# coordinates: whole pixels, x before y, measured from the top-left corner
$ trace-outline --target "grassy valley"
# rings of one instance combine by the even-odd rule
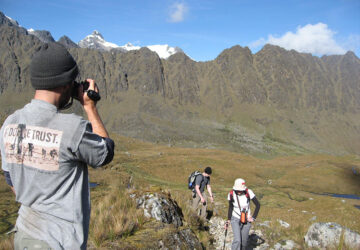
[[[92,211],[89,246],[90,249],[120,249],[153,248],[153,244],[170,233],[176,231],[176,227],[156,222],[145,217],[141,209],[136,209],[135,201],[129,197],[134,193],[157,192],[162,191],[169,192],[181,207],[185,220],[183,228],[191,228],[196,234],[206,248],[211,248],[211,236],[191,212],[189,208],[190,192],[186,187],[187,177],[193,171],[209,165],[213,168],[211,183],[215,196],[215,204],[209,204],[209,210],[217,212],[219,216],[226,218],[227,210],[226,195],[231,189],[235,178],[240,177],[244,178],[260,200],[262,207],[255,228],[261,222],[270,221],[270,229],[260,228],[265,233],[267,242],[271,245],[283,239],[292,239],[305,249],[303,238],[309,226],[314,222],[336,222],[355,231],[360,233],[360,221],[355,219],[360,217],[360,210],[354,206],[360,206],[360,200],[329,197],[321,194],[328,193],[360,195],[360,159],[355,156],[337,156],[313,154],[266,158],[213,149],[196,149],[148,143],[131,138],[114,135],[116,142],[116,154],[113,162],[102,169],[90,169],[90,181],[100,185],[91,189],[92,203]],[[1,217],[0,224],[1,238],[0,249],[11,245],[11,236],[4,234],[15,222],[18,205],[14,201],[14,197],[1,174],[0,181]],[[278,219],[285,221],[291,225],[287,230],[279,225]],[[144,236],[149,240],[143,241]]]

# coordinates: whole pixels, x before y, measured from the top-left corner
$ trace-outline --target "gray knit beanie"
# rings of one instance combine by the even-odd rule
[[[54,42],[50,43],[46,43],[41,46],[36,53],[33,58],[30,66],[31,76],[31,81],[32,85],[36,90],[47,89],[52,89],[58,87],[64,86],[71,83],[75,79],[78,74],[78,68],[76,62],[70,54],[65,47],[57,43]]]

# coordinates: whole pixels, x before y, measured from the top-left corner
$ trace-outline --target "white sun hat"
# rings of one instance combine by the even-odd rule
[[[235,190],[242,191],[246,190],[247,187],[245,185],[245,180],[240,178],[238,178],[237,180],[236,178],[233,188]]]

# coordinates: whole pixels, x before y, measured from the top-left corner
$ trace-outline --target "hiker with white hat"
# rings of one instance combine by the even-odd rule
[[[251,223],[255,221],[258,214],[260,208],[260,204],[252,190],[247,188],[246,184],[244,179],[239,178],[235,180],[233,188],[229,193],[227,198],[229,202],[228,216],[228,220],[224,227],[227,229],[231,221],[231,224],[234,236],[234,239],[232,243],[232,250],[246,250],[249,233],[251,227]],[[255,211],[251,216],[250,205],[250,200],[252,200],[255,205]]]

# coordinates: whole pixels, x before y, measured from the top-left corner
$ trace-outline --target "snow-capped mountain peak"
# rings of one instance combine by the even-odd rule
[[[95,30],[94,30],[92,34],[90,36],[98,37],[103,40],[104,40],[103,36],[102,35],[99,31]]]
[[[97,49],[101,50],[108,51],[114,48],[118,48],[119,46],[113,43],[108,42],[104,40],[104,38],[101,34],[101,33],[96,30],[92,32],[94,33],[87,36],[77,44],[82,48],[86,48]]]
[[[95,30],[93,33],[87,36],[77,44],[81,47],[86,48],[97,49],[105,51],[109,51],[112,49],[118,49],[125,52],[128,51],[141,49],[141,46],[137,46],[132,44],[133,43],[128,43],[122,46],[113,43],[107,42],[99,31]],[[160,58],[166,59],[170,56],[178,52],[182,52],[181,48],[175,47],[170,47],[170,46],[166,44],[164,45],[156,45],[144,46],[148,48],[152,51],[157,53],[158,54]]]

